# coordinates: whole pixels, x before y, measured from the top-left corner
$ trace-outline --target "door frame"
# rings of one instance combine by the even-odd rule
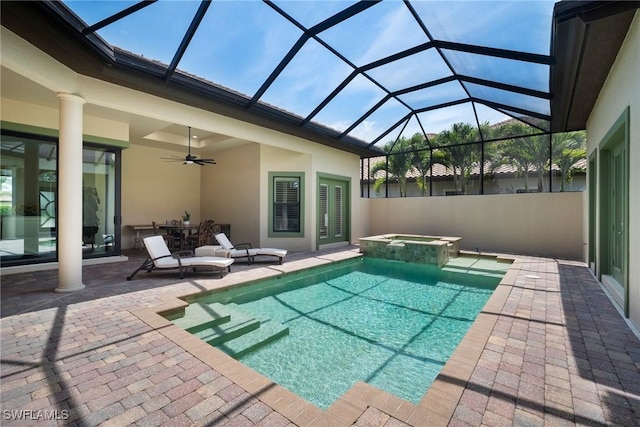
[[[630,140],[629,136],[630,114],[629,107],[627,107],[601,141],[598,148],[599,156],[597,163],[598,169],[598,211],[599,217],[597,223],[599,240],[597,253],[599,261],[596,266],[600,281],[610,291],[627,318],[629,314],[629,177],[629,158]],[[621,174],[622,192],[617,193],[622,197],[622,218],[625,226],[620,239],[621,249],[622,254],[621,259],[622,267],[620,272],[622,284],[615,279],[611,270],[612,260],[612,235],[613,231],[611,226],[612,204],[613,200],[611,193],[614,186],[616,173]],[[622,170],[614,171],[612,167],[613,153],[621,149],[624,153]]]
[[[589,267],[595,275],[597,271],[596,267],[597,263],[597,223],[597,192],[598,156],[599,152],[597,149],[589,156],[588,163],[588,172],[587,176],[588,194],[588,249],[587,258]]]
[[[343,199],[344,212],[343,225],[343,233],[344,237],[342,241],[326,243],[329,245],[349,243],[351,238],[351,210],[352,202],[351,185],[352,181],[350,177],[332,174],[317,172],[316,179],[316,222],[315,226],[316,244],[316,249],[320,249],[323,245],[320,238],[320,223],[321,219],[320,208],[320,186],[328,181],[337,181],[343,184],[345,189]]]

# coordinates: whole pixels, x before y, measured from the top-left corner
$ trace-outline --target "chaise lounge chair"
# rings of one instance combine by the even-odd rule
[[[254,248],[248,243],[239,244],[235,246],[231,243],[225,233],[217,233],[215,238],[222,248],[230,252],[231,258],[247,258],[249,264],[254,261],[256,256],[270,256],[277,257],[280,265],[283,261],[283,259],[287,255],[287,250],[271,248]]]
[[[205,257],[199,257],[193,256],[193,252],[189,251],[184,251],[171,253],[164,239],[161,235],[154,235],[143,239],[146,248],[150,256],[126,279],[130,280],[141,270],[146,270],[150,272],[154,270],[175,269],[179,269],[181,279],[184,278],[184,274],[187,269],[191,267],[194,271],[198,267],[209,267],[219,271],[223,275],[225,271],[230,271],[230,267],[234,260],[230,258],[216,257],[209,256]]]

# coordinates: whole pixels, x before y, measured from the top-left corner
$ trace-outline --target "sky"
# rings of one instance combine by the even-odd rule
[[[404,3],[398,0],[384,0],[353,17],[320,33],[319,40],[310,39],[262,96],[261,101],[303,117],[312,112],[354,69],[406,49],[428,42],[429,38],[413,17]],[[252,97],[301,35],[303,31],[260,0],[214,0],[178,66],[182,70]],[[434,39],[549,55],[553,1],[433,1],[419,0],[411,3]],[[393,91],[451,75],[451,70],[437,50],[431,49],[368,71],[368,78],[361,75],[352,80],[313,120],[342,132],[383,99],[386,93],[380,86]],[[191,0],[161,0],[133,14],[99,30],[98,34],[109,44],[166,64],[170,62],[201,2]],[[454,51],[444,51],[444,55],[457,73],[548,92],[549,70],[547,66]],[[467,97],[459,83],[450,83],[392,98],[348,134],[369,142],[378,138],[411,112],[403,103],[413,108],[422,108]],[[308,28],[356,2],[350,1],[277,0],[272,3]],[[460,121],[475,122],[474,105],[468,103],[418,115],[427,133],[436,133]],[[466,85],[472,96],[524,107],[545,114],[549,114],[547,101],[477,85]],[[80,18],[90,25],[138,1],[65,1]],[[475,103],[479,120],[495,123],[508,119],[507,115]],[[404,129],[403,135],[410,136],[421,129],[414,116]],[[399,136],[400,127],[382,138],[381,143]],[[343,58],[338,57],[324,46],[321,42],[331,45]]]

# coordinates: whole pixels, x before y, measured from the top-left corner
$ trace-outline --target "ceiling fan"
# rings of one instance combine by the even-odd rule
[[[179,162],[183,162],[183,164],[197,164],[201,166],[208,164],[216,164],[215,159],[200,159],[195,156],[191,154],[191,127],[188,127],[188,154],[183,158],[177,156],[173,156],[168,158],[161,158],[168,161]]]

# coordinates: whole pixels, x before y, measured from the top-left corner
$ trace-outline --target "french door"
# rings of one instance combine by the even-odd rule
[[[610,240],[609,245],[610,255],[609,259],[610,263],[609,269],[611,274],[617,282],[624,286],[625,282],[624,278],[626,258],[626,237],[627,229],[626,218],[627,204],[626,195],[627,193],[625,176],[626,172],[626,150],[624,144],[618,144],[611,152],[611,165],[610,169],[611,173],[610,200],[610,228],[611,232],[609,236]]]
[[[342,242],[349,241],[349,232],[348,228],[349,222],[349,182],[332,178],[319,178],[318,199],[318,246],[323,245]]]
[[[599,253],[600,265],[595,267],[599,273],[602,284],[608,289],[616,302],[624,312],[625,316],[629,316],[629,281],[628,276],[629,260],[629,110],[628,107],[600,143],[600,157],[598,161],[599,175],[598,187],[599,191]]]

